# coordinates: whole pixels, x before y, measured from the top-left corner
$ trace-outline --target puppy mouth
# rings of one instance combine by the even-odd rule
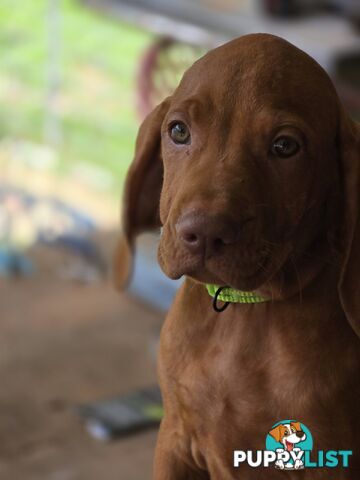
[[[285,443],[287,451],[292,451],[294,447],[294,444],[286,440],[285,439]]]
[[[197,280],[209,283],[213,283],[219,285],[227,285],[240,290],[250,290],[254,289],[263,283],[268,261],[256,262],[250,265],[248,264],[245,265],[237,264],[236,272],[234,274],[233,269],[222,268],[216,262],[204,261],[195,269],[190,269],[185,274]]]
[[[240,290],[252,290],[256,288],[266,281],[270,271],[272,255],[267,250],[257,249],[259,251],[245,252],[240,259],[238,252],[230,252],[215,256],[197,255],[188,256],[182,261],[177,261],[176,258],[168,258],[159,248],[159,261],[165,273],[172,279],[176,279],[186,275],[198,281],[205,283],[211,283],[219,285],[227,285]]]

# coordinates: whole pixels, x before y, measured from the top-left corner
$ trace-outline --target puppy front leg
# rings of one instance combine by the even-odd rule
[[[169,431],[166,426],[164,419],[159,431],[155,453],[154,466],[154,480],[210,480],[210,477],[207,473],[199,471],[189,465],[177,454],[175,446],[171,440],[171,436]]]

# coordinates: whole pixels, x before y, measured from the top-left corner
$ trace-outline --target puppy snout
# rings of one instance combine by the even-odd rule
[[[296,436],[299,438],[301,438],[305,435],[303,431],[299,430],[301,431],[298,431],[296,432]]]
[[[209,215],[195,211],[186,214],[181,217],[177,223],[176,230],[180,240],[189,252],[200,255],[215,255],[221,253],[225,246],[234,243],[237,239],[237,230],[235,225],[228,217],[221,215]]]

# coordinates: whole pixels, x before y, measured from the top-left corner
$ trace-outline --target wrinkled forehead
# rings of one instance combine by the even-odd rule
[[[309,56],[284,40],[274,36],[261,34],[242,37],[213,50],[196,62],[185,74],[173,97],[172,106],[176,108],[192,109],[195,114],[201,111],[223,114],[238,111],[252,113],[267,108],[273,111],[290,111],[307,120],[325,125],[332,122],[336,115],[337,107],[335,90],[326,72]]]

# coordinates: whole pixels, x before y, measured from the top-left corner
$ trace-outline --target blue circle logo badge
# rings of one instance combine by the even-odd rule
[[[282,470],[299,470],[306,467],[307,460],[313,448],[313,440],[310,430],[301,422],[294,420],[284,420],[273,425],[266,438],[266,450],[276,452],[277,456],[275,467]]]

